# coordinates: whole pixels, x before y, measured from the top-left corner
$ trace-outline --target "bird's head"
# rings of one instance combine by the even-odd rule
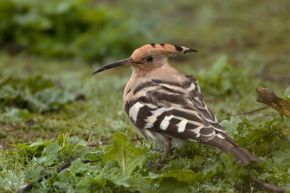
[[[197,52],[197,51],[191,48],[170,44],[157,44],[153,43],[151,44],[147,44],[135,50],[129,58],[117,61],[103,66],[98,69],[93,73],[95,74],[101,72],[108,69],[120,66],[126,64],[130,65],[133,69],[136,69],[145,70],[145,71],[160,67],[166,63],[167,63],[168,56],[169,57],[180,53],[184,54],[193,52]]]

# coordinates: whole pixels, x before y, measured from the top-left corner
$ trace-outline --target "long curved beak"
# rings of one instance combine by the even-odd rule
[[[92,73],[94,74],[107,70],[113,68],[129,63],[132,63],[132,59],[131,58],[127,58],[127,59],[120,60],[109,64],[107,64],[101,67],[94,72]]]

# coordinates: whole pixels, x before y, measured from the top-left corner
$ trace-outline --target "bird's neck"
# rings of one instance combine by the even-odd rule
[[[169,82],[181,82],[185,81],[186,77],[178,72],[175,68],[172,67],[168,64],[165,65],[161,67],[145,71],[140,70],[142,69],[133,68],[131,76],[125,87],[124,91],[123,100],[130,98],[130,96],[133,97],[132,92],[131,92],[136,86],[142,82],[150,81],[154,79],[163,80]]]
[[[132,74],[131,78],[135,78],[144,77],[152,71],[154,70],[154,68],[150,66],[139,65],[135,65],[137,66],[132,67]]]
[[[163,76],[166,74],[162,74],[166,71],[170,72],[170,73],[174,72],[178,72],[176,70],[167,63],[166,63],[158,66],[143,65],[139,65],[132,67],[132,74],[131,78],[136,78],[149,77],[153,75],[153,74]]]

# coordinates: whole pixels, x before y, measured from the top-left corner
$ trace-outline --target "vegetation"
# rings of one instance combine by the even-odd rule
[[[112,7],[107,7],[91,0],[66,0],[62,1],[54,0],[44,6],[42,2],[37,0],[3,0],[0,4],[0,41],[4,46],[8,46],[12,51],[16,52],[25,49],[30,53],[52,57],[69,57],[76,56],[88,60],[96,60],[101,61],[107,56],[117,57],[128,53],[127,51],[136,47],[138,43],[144,39],[145,35],[138,27],[138,25],[129,19],[126,13]]]
[[[161,9],[144,19],[144,15],[152,6],[152,2],[133,2],[128,0],[114,3],[79,0],[51,1],[44,6],[35,0],[2,0],[0,4],[0,40],[1,44],[0,63],[0,192],[15,192],[26,184],[33,183],[32,192],[118,192],[122,193],[137,192],[185,192],[264,192],[248,177],[254,175],[263,181],[275,184],[290,191],[290,119],[269,108],[253,113],[249,112],[264,106],[256,101],[256,86],[272,88],[278,96],[290,100],[289,87],[289,53],[290,47],[288,26],[290,15],[287,9],[289,1],[268,1],[262,4],[255,1],[240,1],[223,3],[206,1],[194,3],[184,0],[171,4],[162,1],[154,2]],[[185,58],[173,58],[172,64],[185,74],[193,74],[198,78],[208,105],[215,113],[229,134],[243,147],[248,149],[263,161],[246,167],[240,167],[231,155],[221,153],[212,148],[199,144],[188,144],[176,150],[164,164],[160,165],[162,146],[143,139],[129,122],[122,109],[122,91],[130,73],[129,69],[122,68],[105,72],[96,76],[91,75],[94,69],[101,61],[116,60],[128,57],[132,50],[145,42],[171,42],[196,48],[200,52]],[[58,172],[59,168],[71,161],[69,168]],[[51,176],[41,182],[36,181],[47,174]],[[99,61],[93,68],[87,61]]]

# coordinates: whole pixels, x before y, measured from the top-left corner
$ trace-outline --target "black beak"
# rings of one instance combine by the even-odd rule
[[[130,58],[126,59],[125,59],[114,62],[103,66],[98,69],[94,72],[92,73],[94,74],[107,70],[113,68],[129,63],[132,63],[132,59]]]

